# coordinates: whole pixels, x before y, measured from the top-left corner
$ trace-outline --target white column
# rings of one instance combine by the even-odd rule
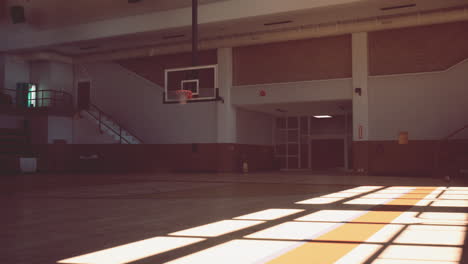
[[[5,55],[0,54],[0,89],[3,89],[5,86],[5,69],[6,71],[5,64]]]
[[[365,141],[369,140],[369,109],[368,86],[368,40],[367,33],[363,32],[364,33],[354,33],[352,36],[352,45],[353,87],[353,141]],[[361,95],[357,94],[355,91],[356,87],[361,89]]]
[[[236,132],[236,110],[231,103],[231,91],[233,84],[232,50],[232,48],[220,48],[217,53],[218,57],[218,70],[219,92],[220,96],[224,98],[224,104],[220,101],[217,102],[217,143],[236,143],[237,139]]]
[[[349,140],[348,129],[349,125],[348,114],[348,110],[345,110],[345,117],[344,140],[344,165],[346,170],[348,170],[350,169],[349,162]]]

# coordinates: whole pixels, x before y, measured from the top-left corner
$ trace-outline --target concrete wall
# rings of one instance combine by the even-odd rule
[[[5,84],[5,66],[6,56],[4,55],[0,55],[0,89],[4,89],[3,88]]]
[[[310,123],[310,139],[325,139],[340,138],[340,139],[344,138],[346,134],[345,127],[345,116],[336,116],[331,119],[321,119],[311,118]],[[351,121],[349,120],[347,130],[347,135],[351,135],[352,131]]]
[[[97,125],[91,121],[85,118],[81,118],[79,119],[73,120],[73,144],[112,144],[117,143],[111,136],[106,133],[100,133]]]
[[[144,143],[153,144],[204,143],[216,142],[216,103],[211,102],[205,103],[196,103],[184,105],[175,104],[171,105],[162,104],[163,88],[114,63],[87,64],[84,71],[78,71],[77,81],[81,78],[88,78],[92,80],[91,95],[92,102],[114,118],[118,122],[142,139]],[[87,72],[87,76],[83,76],[83,72]]]
[[[72,118],[68,117],[49,116],[48,119],[48,143],[50,144],[54,143],[54,140],[63,140],[67,142],[65,143],[71,144],[73,141],[72,136],[73,138],[72,129],[72,122],[73,122]]]
[[[348,100],[352,99],[352,79],[335,79],[333,80],[326,80],[299,82],[285,83],[262,85],[237,86],[232,88],[232,103],[236,105],[261,104],[276,103],[311,102],[318,101],[325,101]],[[262,89],[266,91],[267,96],[259,96],[259,91]]]
[[[74,79],[73,66],[69,64],[54,62],[41,61],[39,62],[31,62],[31,82],[38,83],[40,90],[51,89],[49,90],[65,91],[63,92],[73,93],[73,83]]]
[[[47,90],[52,89],[51,84],[51,71],[50,62],[42,61],[38,61],[40,62],[31,62],[31,66],[30,77],[31,82],[38,84],[38,90]]]
[[[5,59],[4,82],[4,88],[16,90],[16,84],[19,82],[30,82],[30,67],[29,63],[22,60],[14,56],[6,56]]]
[[[51,76],[51,89],[55,90],[62,91],[72,94],[74,90],[73,88],[74,76],[73,67],[72,65],[58,62],[50,62]]]
[[[0,128],[21,128],[23,127],[23,123],[24,117],[20,116],[12,115],[1,114],[3,115],[0,115]]]
[[[409,131],[409,138],[415,140],[438,140],[468,123],[468,59],[446,71],[441,72],[373,77],[369,78],[369,107],[370,129],[370,140],[396,140],[400,131]],[[465,137],[468,137],[468,133],[464,132]]]
[[[237,108],[237,122],[236,120],[237,127],[237,143],[241,144],[260,145],[272,145],[273,143],[272,132],[274,117],[263,113],[253,112],[244,110]]]

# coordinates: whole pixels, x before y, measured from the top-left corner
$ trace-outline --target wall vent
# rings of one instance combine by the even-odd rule
[[[386,7],[380,8],[380,10],[385,11],[393,10],[398,9],[402,9],[407,8],[414,7],[417,5],[415,4],[409,4],[405,5],[401,5],[397,6]]]
[[[290,20],[284,20],[286,21],[281,21],[266,23],[263,25],[268,26],[278,25],[292,23],[292,21]]]

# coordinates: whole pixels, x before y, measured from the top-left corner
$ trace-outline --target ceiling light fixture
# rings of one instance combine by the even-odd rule
[[[333,116],[327,115],[317,115],[313,117],[315,118],[322,119],[329,118],[333,118]]]
[[[288,20],[284,21],[280,21],[268,23],[263,24],[266,26],[270,26],[284,24],[292,23],[292,21],[291,20]]]
[[[406,8],[414,7],[417,5],[415,4],[406,4],[408,5],[403,5],[395,6],[380,8],[380,10],[385,11],[397,9],[401,9]]]

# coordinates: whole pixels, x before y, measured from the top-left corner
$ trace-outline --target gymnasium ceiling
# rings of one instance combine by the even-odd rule
[[[191,0],[141,0],[140,2],[131,4],[126,0],[79,0],[75,1],[65,0],[27,0],[25,1],[9,1],[23,4],[29,11],[30,21],[43,29],[53,28],[73,25],[94,22],[108,19],[112,19],[139,15],[143,14],[183,8],[191,6]],[[225,1],[227,0],[199,0],[199,5],[216,2]]]
[[[356,20],[374,17],[382,17],[444,9],[457,7],[468,6],[468,0],[302,0],[317,2],[317,8],[291,12],[277,13],[261,16],[247,17],[237,20],[226,20],[219,22],[200,25],[200,39],[207,39],[231,37],[242,34],[255,34],[259,32],[319,24],[331,23],[339,21]],[[7,0],[8,4],[15,3],[24,3],[28,10],[29,23],[39,30],[47,30],[61,28],[73,25],[82,25],[98,21],[109,20],[189,7],[191,6],[191,0],[143,0],[138,3],[130,4],[125,0],[83,0],[75,1],[53,0]],[[167,30],[149,31],[142,33],[121,35],[110,38],[103,38],[50,46],[41,48],[48,51],[53,51],[70,56],[130,49],[134,48],[188,42],[191,38],[191,27],[180,27]],[[239,0],[199,0],[200,5],[212,4],[216,2],[235,2]],[[381,9],[395,6],[409,6],[404,8],[385,10]],[[278,22],[291,21],[285,24],[269,25],[265,24]],[[263,2],[268,4],[268,0],[257,0],[256,3]],[[7,13],[8,8],[4,8],[3,13]]]

